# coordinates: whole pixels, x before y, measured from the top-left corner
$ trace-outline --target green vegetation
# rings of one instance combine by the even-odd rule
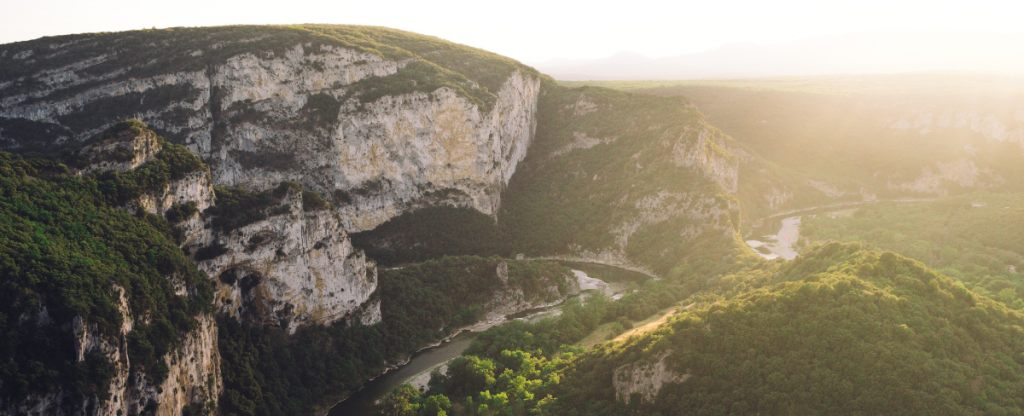
[[[653,404],[629,403],[641,411],[656,414],[800,413],[807,414],[1021,414],[1024,403],[1018,393],[1024,385],[1021,368],[1024,363],[1024,317],[984,297],[980,297],[917,262],[894,254],[860,251],[860,245],[832,243],[813,250],[762,275],[760,281],[744,281],[759,287],[725,300],[712,296],[693,310],[679,314],[657,331],[619,344],[606,344],[586,353],[565,371],[553,414],[630,414],[630,410],[616,401],[610,374],[622,364],[634,361],[647,362],[662,351],[672,351],[665,360],[670,370],[690,376],[685,382],[666,384]]]
[[[199,211],[195,202],[190,201],[185,204],[180,204],[174,203],[164,214],[165,218],[172,224],[177,224],[186,221]]]
[[[642,286],[635,286],[635,291],[614,302],[602,296],[596,295],[589,297],[584,305],[579,299],[571,299],[562,305],[562,314],[555,318],[533,323],[518,321],[510,322],[499,327],[492,328],[480,334],[468,347],[464,354],[488,358],[498,358],[503,350],[518,350],[527,351],[539,356],[550,356],[558,351],[565,345],[571,345],[581,340],[597,328],[601,323],[617,322],[625,318],[639,320],[648,317],[660,309],[676,304],[693,291],[693,286],[688,286],[679,281],[665,281],[649,280]]]
[[[332,205],[327,202],[316,192],[304,190],[299,184],[293,181],[283,181],[274,189],[262,192],[250,192],[246,190],[237,188],[214,187],[217,203],[203,211],[204,217],[212,217],[211,224],[214,229],[224,233],[228,233],[236,229],[265,219],[272,216],[286,214],[291,212],[291,205],[285,202],[289,195],[296,194],[301,194],[303,212],[309,212],[330,209]],[[211,247],[205,248],[216,250]]]
[[[686,260],[697,240],[714,239],[720,234],[731,238],[730,230],[738,226],[738,207],[713,179],[704,174],[700,167],[687,167],[674,160],[673,149],[691,146],[701,153],[722,151],[711,139],[729,141],[726,137],[711,137],[702,143],[698,139],[703,119],[684,99],[633,95],[600,88],[568,89],[544,82],[538,108],[537,138],[503,194],[499,220],[507,238],[515,244],[515,249],[528,255],[567,254],[571,246],[594,252],[622,249],[632,261],[646,265],[661,275]],[[706,195],[715,199],[710,204],[720,212],[710,218],[694,218],[673,209],[691,203],[687,195]],[[623,228],[637,221],[640,225],[630,233]],[[579,148],[581,134],[593,141]],[[641,220],[646,215],[664,217],[659,220]],[[712,136],[719,135],[712,127],[708,129]],[[690,227],[697,227],[692,234],[685,231]],[[625,232],[627,242],[620,240]],[[727,152],[719,157],[730,158]]]
[[[826,215],[805,218],[800,231],[808,238],[818,240],[860,241],[913,258],[946,275],[961,281],[975,292],[999,301],[1014,309],[1024,310],[1024,247],[1024,224],[1021,219],[1024,208],[1024,197],[1016,194],[977,193],[944,198],[935,201],[907,204],[887,203],[869,204],[858,209],[852,216],[832,218]]]
[[[490,111],[497,99],[495,94],[514,71],[539,76],[534,69],[502,56],[435,38],[381,27],[322,25],[291,25],[287,26],[230,26],[207,28],[180,28],[71,35],[0,45],[0,53],[7,57],[32,50],[32,60],[6,59],[0,64],[0,79],[14,81],[3,90],[10,96],[33,93],[48,86],[44,81],[33,76],[45,71],[82,64],[74,73],[83,79],[96,78],[37,98],[30,98],[21,104],[66,99],[110,82],[110,78],[100,76],[123,71],[118,77],[137,79],[163,74],[211,71],[234,56],[250,53],[265,57],[278,57],[301,51],[306,57],[324,53],[327,48],[343,48],[376,55],[389,60],[408,62],[396,75],[387,77],[369,77],[346,89],[349,94],[360,94],[361,102],[366,103],[384,95],[416,91],[431,92],[441,87],[448,87],[480,106],[483,111]],[[145,91],[98,99],[52,122],[0,118],[0,125],[5,137],[23,145],[17,151],[48,151],[61,146],[52,140],[59,136],[74,136],[149,110],[159,112],[160,119],[177,127],[176,132],[162,131],[171,141],[182,142],[185,133],[195,129],[188,122],[189,118],[201,115],[198,111],[173,105],[182,102],[195,102],[203,92],[187,84],[158,86]],[[336,123],[340,104],[330,93],[312,94],[299,120],[287,124],[307,131]],[[215,105],[210,110],[218,124],[226,124],[226,116],[239,116]],[[307,62],[308,70],[324,72],[323,63],[311,58]],[[213,148],[217,150],[224,125],[213,133]],[[210,93],[214,103],[219,94],[215,87]],[[282,158],[269,158],[261,161],[288,161]]]
[[[483,256],[494,255],[511,256],[511,249],[492,218],[471,208],[459,208],[444,206],[425,208],[402,214],[388,221],[372,230],[351,234],[352,242],[355,247],[365,250],[368,257],[372,258],[382,265],[390,265],[419,262],[444,256],[470,255]]]
[[[317,25],[302,25],[303,29],[364,47],[371,47],[390,59],[401,60],[414,56],[423,60],[412,62],[405,68],[411,72],[398,72],[405,79],[416,79],[418,84],[429,84],[449,86],[481,105],[485,111],[489,111],[496,100],[496,94],[511,74],[516,71],[531,75],[540,75],[536,70],[504,56],[458,44],[453,43],[434,37],[380,27]],[[479,89],[470,85],[469,80],[478,84]],[[420,86],[411,85],[418,90],[427,91]]]
[[[206,170],[206,165],[197,157],[184,147],[168,142],[157,135],[157,141],[161,148],[155,159],[144,164],[133,170],[123,172],[114,170],[106,171],[94,170],[87,176],[94,180],[100,188],[107,204],[113,206],[124,206],[136,201],[143,195],[149,193],[162,193],[170,181],[183,179],[190,173]],[[148,130],[145,124],[137,120],[131,119],[116,124],[88,141],[87,144],[99,143],[110,140],[129,140],[135,136],[155,133]],[[62,161],[69,166],[80,169],[87,167],[90,161],[69,147],[60,153]]]
[[[565,348],[557,358],[549,359],[520,351],[503,351],[497,359],[490,359],[467,356],[456,358],[450,365],[446,376],[432,376],[430,391],[423,395],[409,384],[402,385],[383,399],[381,415],[389,416],[495,415],[536,414],[546,414],[555,399],[544,393],[553,389],[560,382],[559,373],[582,349]],[[452,402],[448,396],[466,398],[461,401]]]
[[[563,305],[561,315],[534,323],[515,321],[485,331],[474,340],[461,357],[451,362],[445,375],[432,373],[429,392],[423,394],[408,385],[401,386],[384,398],[380,410],[382,415],[440,415],[439,410],[454,415],[524,414],[538,412],[548,415],[557,398],[551,396],[560,381],[560,372],[586,349],[567,345],[577,342],[603,322],[624,320],[628,317],[646,317],[659,308],[676,303],[687,289],[678,283],[650,280],[616,303],[596,294],[583,304],[578,298],[571,299]]]
[[[447,87],[468,98],[475,104],[485,110],[489,110],[496,103],[496,98],[485,89],[475,89],[465,90],[469,87],[469,81],[465,76],[443,68],[429,61],[422,60],[408,63],[404,68],[399,69],[396,74],[386,77],[369,77],[358,82],[346,89],[346,95],[343,100],[352,97],[357,97],[361,105],[374,102],[385,96],[395,96],[417,92],[429,93],[444,87]]]
[[[378,296],[381,303],[382,322],[372,326],[338,324],[330,327],[301,327],[295,335],[289,336],[278,327],[241,324],[230,318],[220,321],[220,347],[225,391],[220,401],[223,415],[256,415],[305,414],[332,403],[328,400],[356,390],[369,379],[378,375],[386,365],[407,357],[420,348],[450,335],[458,328],[475,322],[482,317],[484,305],[502,285],[496,271],[500,258],[447,257],[395,270],[380,270]],[[555,286],[564,297],[568,288],[564,279],[571,272],[554,262],[504,260],[508,264],[509,286],[521,288],[528,297],[550,300],[557,295],[546,289]]]
[[[1024,77],[1014,74],[958,71],[954,72],[943,72],[935,71],[913,73],[803,76],[789,77],[704,80],[657,80],[621,81],[559,81],[559,84],[570,87],[591,86],[615,89],[625,91],[659,88],[682,87],[713,87],[742,88],[750,90],[814,93],[843,95],[864,94],[889,95],[917,94],[926,91],[938,94],[961,94],[967,92],[977,94],[1024,94]]]
[[[99,336],[117,337],[124,317],[119,309],[119,294],[122,290],[132,317],[148,316],[148,323],[137,321],[128,337],[128,354],[133,366],[159,382],[167,371],[158,361],[179,342],[181,334],[196,327],[196,316],[209,312],[213,296],[210,281],[188,260],[174,242],[172,229],[162,218],[142,211],[135,217],[118,208],[127,197],[173,176],[168,166],[180,166],[171,149],[171,156],[162,156],[135,171],[118,174],[107,172],[81,177],[69,176],[67,167],[51,159],[27,158],[0,152],[0,236],[0,309],[0,379],[4,380],[1,394],[9,398],[44,392],[57,384],[83,394],[98,393],[104,398],[113,369],[105,357],[94,355],[79,364],[73,354],[71,333],[60,328],[80,316],[86,324],[95,325]],[[184,285],[190,296],[178,296],[174,284]]]
[[[272,216],[286,214],[291,212],[291,205],[284,200],[291,194],[300,193],[302,197],[304,211],[314,211],[328,208],[329,204],[313,191],[306,191],[297,183],[293,181],[283,181],[275,189],[258,193],[236,188],[214,187],[217,204],[206,209],[202,214],[207,217],[212,217],[211,224],[214,229],[224,233],[228,233],[236,229],[265,219]]]
[[[677,314],[656,330],[615,343],[600,344],[587,352],[535,347],[531,336],[509,337],[508,325],[491,330],[478,340],[491,346],[485,350],[474,344],[467,356],[452,362],[447,376],[435,376],[426,395],[403,388],[386,399],[385,414],[437,414],[429,403],[448,403],[446,415],[506,414],[603,415],[662,414],[1024,414],[1024,402],[1019,393],[1024,386],[1024,316],[984,296],[979,296],[918,262],[898,255],[862,250],[860,243],[814,246],[794,261],[770,264],[716,279],[711,287],[694,296],[697,306]],[[663,355],[667,371],[686,377],[685,381],[664,384],[652,403],[635,394],[628,399],[617,394],[612,382],[614,371],[625,364],[651,365]],[[394,408],[412,409],[413,413],[394,413]]]
[[[564,83],[570,85],[598,85],[658,96],[684,96],[695,104],[708,121],[743,145],[756,158],[740,165],[738,197],[746,219],[758,218],[783,210],[862,200],[864,192],[882,199],[916,197],[945,193],[960,194],[984,188],[1020,192],[1022,182],[1004,179],[1024,177],[1024,165],[1018,143],[997,138],[1000,124],[1009,131],[1020,127],[1014,115],[1024,88],[1024,78],[1013,75],[959,73],[924,73],[887,75],[854,75],[738,80],[689,81],[640,81]],[[769,207],[764,196],[772,189],[791,191],[792,198],[779,206]],[[899,187],[928,174],[937,175],[933,184],[914,190]],[[840,193],[828,195],[809,181],[828,184]],[[972,168],[962,166],[975,166],[979,174],[962,174]]]

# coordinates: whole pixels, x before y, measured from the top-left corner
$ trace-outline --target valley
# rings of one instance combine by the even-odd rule
[[[291,25],[184,28],[72,35],[0,45],[0,415],[159,416],[381,415],[408,416],[711,414],[1024,414],[1024,92],[1006,78],[973,74],[912,74],[749,80],[561,83],[513,59],[430,36],[370,26]]]
[[[501,320],[474,325],[446,340],[439,345],[426,348],[416,352],[407,363],[387,372],[363,386],[364,387],[330,409],[329,415],[372,414],[376,409],[376,403],[398,386],[404,383],[410,383],[420,388],[425,388],[433,370],[449,362],[462,354],[476,337],[475,333],[502,325]],[[581,292],[577,297],[584,301],[589,291],[600,291],[601,295],[615,299],[616,294],[626,288],[620,284],[615,285],[618,289],[611,288],[608,283],[579,270],[572,270],[580,283]],[[533,323],[558,316],[561,312],[561,304],[511,314],[504,317],[506,321],[518,320]],[[622,281],[625,275],[636,279],[635,272],[619,270],[606,266],[596,266],[602,273],[597,275],[613,281]],[[569,263],[569,267],[582,265]],[[594,270],[595,265],[590,265],[589,269]]]

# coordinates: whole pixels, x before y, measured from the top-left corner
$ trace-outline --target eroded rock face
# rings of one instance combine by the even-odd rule
[[[302,324],[331,324],[360,308],[377,287],[377,270],[374,262],[366,258],[362,251],[353,248],[347,234],[334,213],[327,210],[304,212],[301,194],[292,192],[284,199],[291,212],[268,218],[215,237],[216,244],[223,245],[226,252],[215,258],[198,262],[198,267],[219,281],[217,301],[222,311],[234,317],[282,326],[293,332]]]
[[[222,294],[223,309],[235,315],[287,324],[292,329],[304,323],[331,323],[358,308],[376,287],[375,267],[352,248],[346,233],[371,229],[390,218],[420,207],[447,205],[470,207],[494,216],[500,204],[500,193],[525,155],[535,132],[539,76],[506,64],[505,80],[482,101],[478,82],[468,78],[429,88],[417,87],[416,74],[400,73],[411,64],[425,65],[414,53],[386,53],[340,41],[277,28],[263,28],[253,37],[232,34],[229,28],[159,34],[125,33],[127,44],[153,38],[153,47],[172,46],[168,62],[139,60],[118,46],[88,38],[61,43],[35,42],[33,52],[17,52],[18,77],[0,81],[0,148],[28,150],[82,141],[129,117],[137,118],[171,141],[183,144],[209,164],[209,175],[194,174],[138,201],[140,208],[162,215],[173,205],[195,201],[200,212],[213,203],[213,184],[264,192],[290,179],[334,202],[335,212],[303,213],[300,205],[293,208],[293,215],[272,217],[224,236],[216,236],[198,214],[179,224],[185,231],[185,246],[194,252],[197,247],[224,244],[228,253],[201,263],[210,276],[259,277],[260,283],[245,291],[236,283]],[[105,168],[129,169],[138,165],[133,163]],[[63,60],[56,54],[73,54],[75,60]],[[34,61],[63,63],[39,66]],[[47,134],[27,135],[33,129]]]
[[[171,140],[183,143],[210,165],[213,185],[239,187],[252,191],[265,191],[291,179],[335,202],[347,231],[367,230],[403,212],[423,206],[448,205],[471,207],[491,216],[496,213],[501,193],[533,138],[540,82],[538,77],[517,70],[509,75],[486,109],[448,85],[432,90],[374,95],[377,88],[385,88],[413,58],[390,60],[371,52],[322,43],[297,42],[287,47],[249,46],[273,41],[260,38],[223,42],[214,49],[235,48],[235,54],[205,62],[202,47],[178,59],[197,63],[163,71],[150,64],[128,65],[131,58],[98,48],[92,57],[57,68],[47,68],[15,80],[0,80],[0,149],[51,148],[56,145],[84,140],[123,118],[136,117]],[[34,140],[23,137],[26,124],[36,131],[49,132]],[[51,50],[74,49],[74,45],[50,45]],[[104,72],[121,60],[127,63],[121,68]],[[465,81],[464,89],[480,88],[471,80]],[[146,76],[130,74],[134,69]]]
[[[182,246],[210,245],[212,234],[199,214],[216,203],[209,169],[205,168],[186,173],[179,179],[171,179],[162,190],[144,193],[135,201],[125,208],[132,212],[138,208],[163,217],[175,204],[181,205],[194,203],[197,212],[176,225],[184,231]],[[80,151],[82,156],[91,162],[78,173],[82,174],[95,170],[115,170],[123,172],[134,169],[156,158],[162,149],[155,133],[147,128],[137,131],[123,130],[115,139],[84,147]]]
[[[130,130],[123,130],[114,137],[107,140],[84,147],[79,153],[90,163],[81,171],[85,173],[95,170],[110,170],[125,171],[134,169],[154,159],[162,148],[158,142],[156,134],[148,130],[137,133]]]
[[[908,182],[897,174],[890,178],[887,187],[892,190],[908,191],[916,193],[947,195],[949,191],[944,185],[948,184],[954,184],[961,188],[990,188],[1004,184],[1006,180],[989,168],[983,167],[979,168],[975,163],[964,158],[947,163],[939,162],[935,163],[935,170],[930,165],[922,168],[920,176]]]
[[[639,362],[627,364],[619,367],[614,371],[613,384],[618,399],[628,404],[632,397],[638,394],[641,401],[647,403],[653,402],[658,393],[665,384],[685,382],[690,376],[689,374],[678,374],[670,370],[666,366],[665,360],[673,351],[667,350],[654,357],[655,362]]]
[[[342,114],[336,150],[337,168],[333,174],[333,186],[343,197],[335,199],[346,227],[351,230],[369,230],[389,219],[413,208],[435,205],[451,205],[471,207],[493,216],[500,205],[500,193],[525,155],[534,133],[539,80],[516,71],[505,83],[492,112],[484,114],[478,107],[449,89],[441,89],[429,94],[419,93],[383,98],[366,106],[366,111]]]
[[[130,313],[124,290],[116,286],[112,289],[120,295],[119,310],[125,318],[117,335],[112,338],[101,335],[94,325],[84,323],[81,317],[76,317],[65,329],[73,334],[75,355],[80,362],[86,359],[87,355],[98,354],[105,356],[113,365],[114,373],[110,381],[108,398],[104,400],[94,394],[86,396],[56,388],[44,395],[32,395],[17,403],[0,403],[0,414],[15,414],[77,416],[93,415],[106,416],[118,416],[138,414],[148,407],[154,415],[166,416],[179,415],[184,405],[200,406],[217,401],[223,387],[220,372],[220,358],[217,346],[218,329],[214,319],[207,315],[199,315],[197,328],[187,333],[182,337],[180,346],[161,358],[169,370],[167,378],[156,385],[130,363],[127,350],[127,335],[134,327],[134,320]]]
[[[673,160],[677,165],[696,168],[715,181],[730,193],[736,193],[737,189],[739,162],[737,158],[726,149],[725,136],[719,131],[702,122],[694,129],[688,129],[688,134],[692,137],[688,140],[680,140],[676,142],[672,150]]]

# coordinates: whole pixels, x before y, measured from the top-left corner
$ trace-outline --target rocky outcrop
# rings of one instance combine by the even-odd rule
[[[956,128],[969,130],[980,135],[988,141],[1019,143],[1024,148],[1024,109],[1017,109],[1012,118],[997,116],[996,112],[988,113],[972,109],[954,108],[936,108],[932,109],[916,108],[901,108],[907,105],[895,105],[895,107],[906,112],[897,119],[883,119],[880,123],[894,130],[911,131],[924,135],[937,131]]]
[[[348,230],[368,230],[407,210],[430,205],[450,205],[472,207],[485,214],[495,215],[500,204],[500,193],[525,155],[534,133],[539,80],[516,71],[505,83],[491,112],[483,113],[477,106],[449,89],[387,97],[366,105],[362,112],[355,111],[354,104],[343,110],[334,155],[339,162],[333,172],[333,182],[327,190],[338,190],[336,201],[346,200],[352,203],[339,204],[339,212]]]
[[[330,324],[357,310],[377,287],[374,263],[352,248],[347,233],[371,229],[401,213],[423,207],[442,205],[470,207],[488,215],[497,215],[501,192],[525,156],[535,131],[540,81],[536,74],[502,61],[508,71],[502,84],[479,99],[481,87],[471,79],[421,89],[418,72],[402,72],[409,64],[425,65],[413,53],[384,52],[343,42],[268,28],[264,37],[227,36],[212,29],[205,36],[224,38],[212,45],[181,34],[161,41],[187,51],[172,64],[137,61],[129,53],[90,42],[47,45],[44,59],[59,60],[53,51],[75,52],[84,58],[62,66],[25,70],[23,76],[0,86],[0,148],[19,149],[83,141],[124,118],[134,117],[199,155],[210,167],[209,173],[196,172],[138,200],[139,208],[162,215],[175,204],[194,202],[200,213],[213,203],[213,184],[263,192],[291,179],[333,201],[334,212],[304,212],[297,195],[289,215],[276,215],[225,235],[216,235],[199,213],[181,221],[186,246],[194,253],[199,247],[222,246],[227,253],[200,263],[203,269],[222,282],[220,299],[223,312],[261,322],[284,323],[291,331],[301,324]],[[141,158],[92,168],[128,170],[153,157],[148,147],[134,142],[130,153]],[[52,132],[29,140],[18,134],[24,124]],[[37,65],[24,60],[25,69]]]
[[[551,153],[551,157],[556,157],[570,152],[575,149],[589,149],[599,144],[608,144],[613,143],[616,139],[615,137],[605,138],[593,138],[589,137],[583,132],[574,131],[573,136],[574,140],[562,148]]]
[[[87,146],[80,150],[80,154],[89,164],[83,169],[82,174],[95,170],[110,170],[125,171],[134,169],[154,159],[162,148],[155,133],[149,130],[134,131],[129,129],[125,129],[113,135],[109,138]]]
[[[366,258],[362,251],[353,248],[346,232],[335,214],[328,210],[305,212],[301,193],[291,191],[283,200],[288,212],[270,217],[214,237],[213,244],[222,247],[223,254],[211,259],[198,261],[199,268],[219,281],[217,300],[222,312],[238,318],[281,326],[293,332],[301,325],[334,323],[360,308],[377,288],[377,270],[374,262]]]
[[[727,150],[726,141],[730,140],[716,129],[702,122],[697,129],[685,128],[687,138],[675,141],[672,151],[673,162],[680,166],[698,169],[715,181],[730,193],[736,193],[737,189],[739,166],[739,160]]]
[[[632,397],[638,396],[642,403],[652,403],[664,384],[685,382],[690,376],[689,374],[678,374],[668,369],[666,365],[665,360],[673,351],[667,350],[651,358],[655,362],[637,362],[626,364],[615,369],[612,382],[618,399],[628,404]]]
[[[980,168],[972,161],[963,158],[947,163],[937,162],[934,169],[930,166],[923,167],[920,176],[910,181],[901,181],[900,176],[896,175],[888,180],[888,189],[895,190],[944,195],[948,194],[949,190],[947,184],[955,185],[961,188],[990,188],[1001,185],[1006,181],[1001,176],[995,173],[989,168]]]
[[[176,179],[172,177],[162,189],[143,193],[125,208],[132,212],[138,209],[163,217],[174,205],[193,204],[196,212],[175,225],[181,228],[183,232],[182,246],[208,245],[212,235],[199,213],[215,204],[215,196],[209,169],[204,167],[191,172],[179,173],[181,177]],[[105,134],[105,139],[82,148],[78,153],[88,164],[77,173],[83,174],[96,170],[114,170],[123,172],[135,169],[156,158],[164,150],[155,133],[139,122],[138,129],[124,129],[114,134]]]
[[[147,193],[141,196],[138,202],[139,206],[149,212],[162,216],[175,205],[194,204],[197,212],[176,225],[183,231],[182,246],[202,246],[211,244],[212,233],[200,213],[215,204],[215,195],[208,169],[198,171],[187,173],[182,179],[170,181],[162,192]]]
[[[104,399],[95,394],[85,396],[57,387],[43,395],[31,395],[17,403],[0,403],[0,414],[14,414],[76,416],[94,415],[111,416],[133,415],[145,411],[153,415],[164,416],[179,415],[183,406],[202,407],[217,400],[222,389],[219,351],[217,347],[217,326],[211,316],[200,315],[196,329],[184,334],[179,347],[164,356],[161,361],[168,369],[168,375],[161,383],[155,383],[132,365],[128,355],[127,336],[132,330],[135,322],[130,313],[124,290],[116,286],[111,289],[118,293],[120,298],[119,308],[124,318],[121,328],[115,337],[100,335],[95,325],[85,324],[81,317],[74,318],[70,324],[63,328],[73,334],[75,355],[80,363],[95,354],[103,355],[114,366],[109,386],[109,396]],[[46,320],[44,308],[40,319]]]

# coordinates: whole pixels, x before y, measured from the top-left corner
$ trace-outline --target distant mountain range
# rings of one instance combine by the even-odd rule
[[[649,58],[633,52],[623,51],[606,58],[590,60],[555,60],[531,64],[537,69],[559,80],[683,79],[788,76],[865,73],[886,73],[937,70],[971,70],[1024,72],[1024,35],[1008,35],[979,32],[928,31],[922,32],[900,32],[892,31],[809,38],[785,44],[768,45],[749,43],[728,44],[714,50],[663,58]]]

